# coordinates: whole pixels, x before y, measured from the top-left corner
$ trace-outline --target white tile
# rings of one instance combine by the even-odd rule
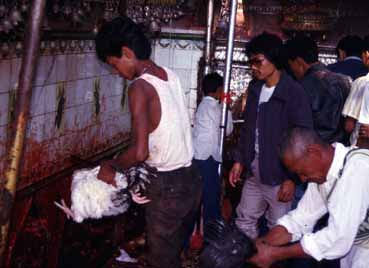
[[[173,65],[174,68],[180,68],[191,69],[192,65],[192,51],[188,50],[180,50],[176,49],[175,52],[174,60]]]
[[[0,128],[0,159],[3,159],[6,155],[6,148],[7,132],[8,131],[7,127],[3,127],[5,126],[1,127]],[[1,162],[6,162],[4,161],[0,161]],[[0,169],[1,171],[1,166]]]
[[[45,109],[45,113],[53,112],[56,111],[56,92],[57,84],[50,84],[52,85],[45,86],[43,92],[44,90],[45,98],[45,104],[44,102]]]
[[[174,69],[175,72],[179,77],[181,84],[182,88],[186,94],[187,93],[190,91],[190,78],[191,74],[190,70],[184,69]]]
[[[85,79],[87,77],[85,67],[86,55],[82,53],[83,54],[79,53],[81,54],[76,54],[74,55],[75,63],[78,68],[78,71],[76,72],[77,76],[76,79]]]
[[[29,118],[27,125],[27,136],[31,138],[33,140],[37,142],[42,142],[44,138],[43,126],[45,121],[45,117],[44,115],[40,115],[38,116],[34,116]]]
[[[11,60],[11,67],[10,84],[10,89],[14,89],[18,83],[19,76],[22,62],[22,60],[18,58],[15,58]]]
[[[196,70],[192,69],[191,72],[191,76],[190,81],[191,79],[190,87],[193,88],[197,88],[198,86],[198,70],[194,69]]]
[[[116,97],[117,96],[112,96],[114,97],[108,97],[104,99],[103,109],[104,113],[115,113],[120,114],[121,112],[121,99]]]
[[[64,94],[65,100],[65,108],[69,108],[74,107],[83,103],[83,100],[81,99],[76,98],[76,93],[78,89],[79,80],[75,81],[70,81],[66,83]]]
[[[100,96],[109,97],[115,95],[112,89],[112,79],[111,75],[104,75],[99,77],[100,85]]]
[[[0,93],[0,113],[7,113],[9,108],[8,106],[9,104],[9,92],[4,92],[6,93]]]
[[[56,60],[56,56],[42,56],[38,58],[38,62],[37,62],[35,75],[34,86],[38,86],[50,84],[56,82],[56,65],[57,61]]]
[[[45,96],[44,92],[43,87],[34,87],[33,89],[31,101],[30,106],[30,115],[32,116],[36,116],[44,114],[45,107],[44,106],[45,100]]]
[[[200,65],[198,65],[201,58],[204,54],[204,52],[200,50],[192,50],[191,57],[192,55],[192,66],[191,64],[192,69],[193,69],[197,70],[199,66]]]
[[[113,70],[112,69],[109,65],[101,61],[97,61],[97,67],[95,76],[96,75],[103,75],[112,73]]]
[[[56,58],[56,80],[60,82],[61,81],[66,81],[67,79],[67,56],[65,55],[57,55]]]
[[[92,53],[87,53],[89,54],[85,54],[84,67],[85,76],[88,77],[92,77],[96,75],[97,75],[97,71],[98,67],[97,63],[98,59],[97,60],[96,54]]]
[[[65,104],[66,108],[69,108],[82,105],[86,103],[91,103],[94,101],[93,88],[93,84],[92,79],[83,79],[81,80],[71,81],[67,83],[67,85],[65,89],[65,94],[66,102]]]
[[[170,68],[171,67],[170,60],[170,49],[166,48],[165,49],[163,48],[157,47],[155,51],[155,60],[154,60],[158,65]]]
[[[94,53],[90,53],[85,55],[85,59],[84,63],[85,73],[86,77],[92,77],[109,74],[113,72],[113,70],[111,66],[106,63],[99,60]]]
[[[111,86],[112,96],[121,96],[123,93],[123,89],[126,83],[125,83],[123,78],[122,78],[118,75],[111,75]]]
[[[195,90],[191,90],[189,96],[190,94],[189,99],[190,97],[189,106],[190,108],[195,109],[197,108],[197,91]]]
[[[8,113],[6,112],[0,112],[0,127],[6,127],[8,124]]]
[[[77,129],[76,128],[77,124],[78,125],[76,121],[77,115],[77,111],[78,113],[77,107],[72,107],[74,108],[69,108],[64,110],[63,116],[62,127],[63,133],[68,132],[71,130]]]
[[[31,102],[30,113],[32,116],[41,115],[46,113],[55,111],[56,109],[56,86],[57,85],[53,84],[52,85],[41,87],[42,86],[34,87],[33,89]]]
[[[76,124],[77,129],[83,129],[88,126],[92,124],[94,124],[93,123],[95,119],[95,105],[91,103],[92,104],[86,104],[78,107],[77,110],[76,118],[77,126]]]
[[[44,115],[44,122],[42,127],[43,129],[43,139],[46,140],[50,140],[57,137],[57,132],[55,124],[56,112],[52,112]]]
[[[0,60],[0,92],[5,92],[9,91],[10,86],[11,74],[11,60]]]
[[[78,62],[75,57],[77,55],[75,54],[69,54],[71,55],[66,55],[66,78],[68,81],[73,80],[77,80],[79,76],[80,66],[78,66]]]

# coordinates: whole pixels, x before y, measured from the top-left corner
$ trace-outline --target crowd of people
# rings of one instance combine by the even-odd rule
[[[317,43],[310,37],[298,36],[284,42],[276,35],[264,33],[255,37],[247,43],[246,51],[253,80],[249,83],[246,107],[243,113],[244,120],[237,148],[234,154],[234,164],[229,174],[229,183],[234,187],[243,173],[247,176],[243,186],[241,199],[235,213],[235,223],[241,231],[254,240],[258,251],[253,257],[245,261],[261,267],[271,267],[275,262],[293,258],[299,263],[299,267],[316,267],[302,258],[310,257],[317,261],[341,259],[341,268],[369,268],[369,149],[369,116],[369,38],[362,39],[357,36],[347,36],[337,44],[338,62],[332,65],[326,66],[319,62]],[[113,183],[116,165],[126,169],[143,161],[156,170],[157,178],[148,186],[147,197],[150,201],[145,206],[148,253],[146,258],[149,265],[160,268],[181,268],[181,253],[188,241],[201,203],[205,223],[222,218],[220,209],[221,181],[218,170],[222,157],[219,152],[223,78],[214,72],[204,77],[201,88],[205,96],[197,109],[193,129],[185,103],[185,97],[178,76],[168,68],[158,66],[150,59],[151,45],[140,28],[127,17],[119,17],[103,25],[96,38],[96,51],[99,59],[108,64],[124,78],[132,81],[128,90],[132,127],[131,146],[118,157],[103,163],[98,176],[107,183]],[[259,227],[261,217],[265,219],[269,232],[261,235]],[[231,114],[229,114],[226,134],[231,134],[233,127]],[[326,214],[326,220],[316,224]]]

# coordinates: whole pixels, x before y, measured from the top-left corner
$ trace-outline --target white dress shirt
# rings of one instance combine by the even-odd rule
[[[342,113],[344,116],[348,116],[357,120],[356,126],[350,138],[350,143],[352,146],[356,145],[358,136],[358,132],[360,127],[360,123],[367,124],[366,122],[369,122],[369,114],[368,110],[369,100],[369,95],[368,93],[364,95],[365,92],[369,91],[369,72],[368,75],[357,78],[352,84],[349,96],[347,97]],[[366,112],[364,110],[362,115],[361,112],[362,108],[366,108]]]
[[[291,242],[300,240],[301,245],[305,253],[311,256],[317,260],[342,258],[340,257],[347,256],[341,260],[341,268],[349,267],[352,268],[365,268],[369,267],[369,249],[358,245],[353,245],[356,236],[360,225],[365,219],[369,206],[369,157],[360,154],[350,157],[346,164],[342,176],[339,178],[340,169],[342,168],[344,159],[350,148],[345,147],[341,144],[337,143],[335,147],[334,159],[328,172],[326,182],[322,184],[309,183],[306,191],[297,208],[278,220],[277,224],[284,226],[293,237]],[[328,226],[314,233],[312,233],[315,224],[327,211],[329,214]]]
[[[196,112],[195,117],[193,131],[194,158],[198,160],[205,160],[212,156],[216,162],[222,162],[222,158],[220,154],[220,129],[222,109],[219,101],[214,98],[209,96],[205,96],[201,102]],[[233,130],[232,114],[228,110],[228,117],[227,121],[226,134],[229,135]]]

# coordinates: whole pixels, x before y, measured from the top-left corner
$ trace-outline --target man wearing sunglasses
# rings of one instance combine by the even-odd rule
[[[301,86],[282,70],[281,57],[282,40],[274,34],[263,33],[250,41],[247,46],[247,55],[254,80],[250,84],[248,90],[248,97],[244,114],[245,123],[242,127],[239,142],[235,156],[235,161],[229,176],[229,182],[233,186],[240,180],[240,176],[243,171],[247,172],[247,178],[243,188],[241,200],[237,208],[237,217],[236,222],[239,228],[251,238],[259,237],[259,231],[257,225],[258,219],[265,214],[269,228],[273,227],[278,219],[287,213],[291,207],[291,201],[294,195],[295,185],[291,174],[286,171],[278,157],[278,146],[285,131],[290,127],[298,127],[312,128],[312,114],[308,97]]]

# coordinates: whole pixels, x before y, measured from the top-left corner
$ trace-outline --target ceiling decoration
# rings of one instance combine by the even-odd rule
[[[79,33],[87,33],[93,35],[97,30],[98,25],[103,21],[110,20],[120,14],[120,0],[48,0],[46,3],[46,10],[43,22],[43,29],[44,37],[54,34],[58,37],[64,37],[68,38],[68,35]],[[23,39],[26,24],[29,15],[31,0],[0,0],[0,41],[4,41],[9,42]]]
[[[323,9],[317,4],[313,3],[312,4],[310,0],[307,4],[295,4],[284,7],[282,12],[283,14],[283,20],[281,26],[282,29],[289,32],[326,32],[332,29],[336,23],[338,18],[337,14],[331,13],[328,9]]]
[[[29,9],[29,3],[27,0],[19,1],[14,1],[0,0],[0,35],[7,35],[18,32],[21,29],[23,29],[28,9]]]
[[[167,24],[184,16],[185,14],[184,8],[185,0],[127,0],[127,8],[126,12],[127,16],[137,23],[141,24],[152,32],[160,32],[162,24]]]

